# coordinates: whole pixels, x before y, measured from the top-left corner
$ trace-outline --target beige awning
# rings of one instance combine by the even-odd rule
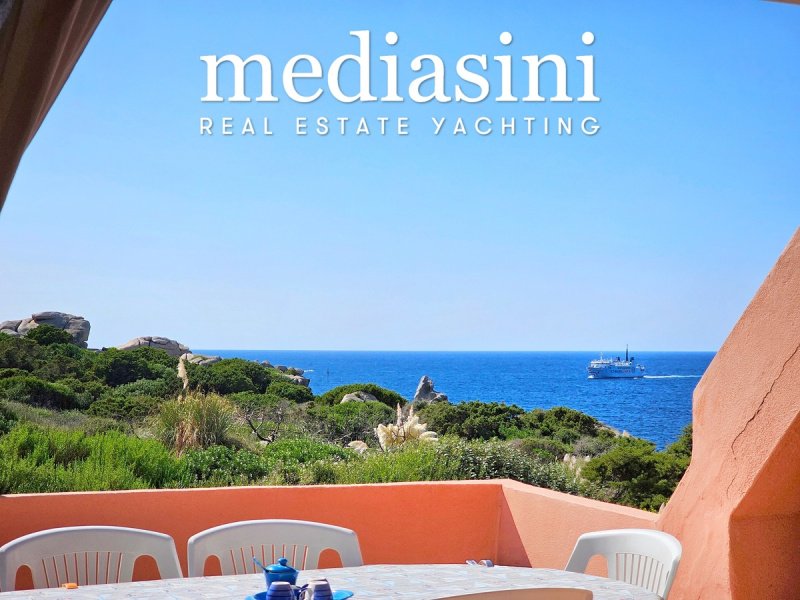
[[[23,153],[37,131],[107,9],[111,0],[0,0],[0,206],[1,210]]]

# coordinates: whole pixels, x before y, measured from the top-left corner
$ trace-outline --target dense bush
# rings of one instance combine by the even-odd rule
[[[626,437],[619,437],[607,452],[592,459],[583,469],[582,474],[588,480],[596,483],[604,489],[608,500],[650,510],[657,510],[671,495],[689,464],[689,457],[685,455],[687,443],[685,439],[662,452],[657,451],[653,443],[638,438]],[[683,437],[690,435],[686,430]]]
[[[10,431],[16,423],[17,419],[15,414],[9,407],[5,401],[0,401],[0,436]]]
[[[48,428],[68,430],[79,430],[87,434],[101,433],[107,431],[122,431],[127,428],[117,420],[87,414],[79,410],[53,410],[12,401],[2,401],[6,408],[18,423],[28,423]]]
[[[280,440],[265,446],[262,451],[265,458],[272,466],[279,462],[283,463],[304,464],[326,459],[339,460],[347,459],[351,456],[351,452],[339,446],[306,437],[299,437]]]
[[[0,336],[0,368],[18,368],[27,371],[32,371],[41,363],[44,352],[44,348],[32,340],[26,337],[14,336],[2,333]]]
[[[24,376],[16,376],[0,379],[0,399],[12,400],[38,406],[67,409],[77,406],[77,399],[75,393],[67,386],[57,383],[49,383],[29,374]]]
[[[182,388],[182,381],[177,377],[176,372],[169,371],[158,375],[161,377],[154,379],[142,379],[118,386],[111,393],[118,396],[141,396],[145,395],[164,399],[177,397]]]
[[[240,392],[249,392],[264,393],[272,380],[272,376],[269,369],[257,363],[240,359],[225,359],[210,365],[187,364],[187,372],[190,389],[205,392],[212,392],[224,395]]]
[[[316,465],[322,464],[327,465],[324,469],[329,472],[338,464],[352,457],[353,453],[341,447],[305,437],[280,440],[264,447],[263,454],[270,466],[270,483],[280,485],[296,485],[304,482],[311,483],[314,479],[314,475],[309,476],[310,472],[317,472],[317,478],[320,472]]]
[[[470,439],[480,439],[503,438],[506,430],[519,426],[519,417],[526,412],[518,406],[498,403],[485,403],[477,401],[454,404],[449,402],[435,402],[427,405],[420,409],[418,413],[421,421],[427,423],[429,430],[435,431],[441,435],[450,434]]]
[[[114,348],[109,348],[98,354],[94,360],[93,370],[97,377],[104,381],[108,385],[114,387],[133,382],[140,379],[151,379],[155,377],[154,373],[146,358],[145,353],[134,350],[121,350]]]
[[[39,427],[21,423],[0,439],[0,493],[46,492],[154,488],[180,485],[186,482],[185,466],[156,441],[136,439],[114,431],[91,436],[79,431],[64,431]]]
[[[286,381],[277,380],[270,383],[266,390],[268,394],[274,395],[297,403],[301,403],[313,401],[314,397],[312,391],[307,387]]]
[[[307,427],[313,432],[327,439],[345,444],[355,440],[361,440],[367,442],[375,438],[374,429],[380,424],[385,424],[393,422],[395,418],[395,411],[383,403],[377,402],[349,402],[342,404],[329,405],[316,403],[309,408],[306,415]]]
[[[446,437],[435,443],[407,443],[395,452],[370,452],[352,459],[344,465],[333,465],[335,483],[357,483],[444,480],[463,480],[508,478],[535,485],[569,493],[580,493],[584,488],[572,472],[561,463],[537,461],[508,442],[498,441],[468,441],[454,437]]]
[[[0,368],[0,379],[3,379],[16,376],[25,376],[30,374],[30,372],[22,369],[16,368]]]
[[[516,445],[524,452],[529,455],[552,461],[560,460],[567,454],[572,452],[572,447],[558,440],[551,438],[536,436],[529,436],[516,441]]]
[[[56,382],[66,377],[73,378],[84,381],[97,380],[93,370],[96,353],[78,347],[70,343],[55,343],[43,348],[41,360],[32,372],[40,378]]]
[[[553,437],[565,443],[572,443],[583,435],[596,436],[601,427],[601,423],[587,414],[565,407],[555,407],[548,410],[536,409],[525,413],[520,419],[522,428],[526,430],[532,431],[541,436]]]
[[[92,404],[87,411],[89,414],[128,422],[134,422],[141,421],[156,412],[163,399],[157,397],[144,395],[121,395],[113,393],[103,396]]]
[[[62,329],[46,324],[41,324],[27,333],[28,338],[43,346],[48,346],[52,344],[69,344],[73,342],[72,335]]]
[[[396,392],[371,383],[355,383],[336,387],[317,397],[316,401],[322,404],[339,404],[344,396],[350,393],[361,391],[371,394],[379,401],[392,408],[399,404],[402,406],[406,404],[406,399]]]
[[[195,486],[221,486],[244,485],[260,481],[268,475],[270,470],[270,462],[261,455],[244,449],[234,449],[223,446],[212,446],[205,449],[187,451],[185,460],[189,476]]]
[[[167,401],[161,405],[158,414],[154,417],[153,424],[156,435],[165,445],[179,454],[186,450],[196,448],[205,448],[216,445],[226,445],[233,442],[231,434],[235,413],[233,405],[224,398],[216,394],[194,394],[183,399]]]

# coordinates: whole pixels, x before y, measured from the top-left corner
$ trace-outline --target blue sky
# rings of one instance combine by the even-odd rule
[[[20,318],[44,309],[84,314],[92,323],[91,346],[116,345],[138,335],[164,335],[198,348],[493,350],[634,348],[656,350],[714,350],[720,345],[800,222],[797,158],[800,142],[800,7],[757,1],[572,3],[467,2],[364,3],[299,3],[115,0],[23,160],[0,220],[0,319]],[[375,55],[386,50],[383,34],[397,31],[402,83],[408,84],[408,62],[417,54],[440,54],[450,69],[463,53],[563,54],[573,68],[584,30],[595,33],[596,91],[603,101],[595,104],[396,104],[344,105],[325,96],[312,104],[204,104],[205,70],[200,55],[266,53],[279,68],[293,54],[314,53],[326,67],[334,57],[358,49],[350,30],[371,30]],[[594,115],[603,127],[598,136],[432,136],[430,117]],[[294,136],[291,125],[295,116],[374,116],[410,117],[410,136]],[[200,116],[270,117],[273,137],[199,137],[198,120]],[[496,41],[503,30],[515,36],[507,51]]]

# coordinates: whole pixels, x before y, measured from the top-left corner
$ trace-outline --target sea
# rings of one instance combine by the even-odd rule
[[[714,352],[637,352],[635,361],[645,366],[647,375],[641,379],[588,379],[586,368],[590,360],[600,357],[598,352],[562,352],[332,351],[232,350],[207,349],[195,353],[260,361],[267,360],[274,365],[285,365],[303,369],[314,393],[319,394],[340,385],[352,383],[374,383],[396,391],[411,400],[422,375],[428,375],[434,381],[436,390],[445,393],[452,402],[479,401],[515,404],[525,409],[565,406],[584,412],[614,428],[651,441],[661,449],[675,440],[692,418],[692,392],[714,356]],[[603,352],[605,357],[617,357],[620,352]]]

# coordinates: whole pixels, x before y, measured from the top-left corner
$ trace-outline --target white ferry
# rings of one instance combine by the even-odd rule
[[[626,347],[626,353],[624,362],[619,356],[615,359],[603,358],[602,353],[600,358],[591,361],[588,367],[589,379],[616,378],[639,378],[644,377],[645,371],[645,367],[640,364],[635,364],[635,360],[632,356],[629,358],[627,345]]]

